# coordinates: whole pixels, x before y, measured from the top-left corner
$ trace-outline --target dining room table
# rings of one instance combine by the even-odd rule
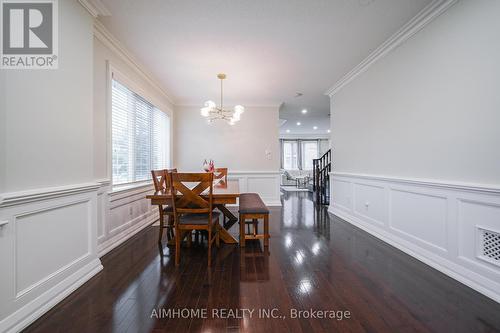
[[[219,226],[220,240],[227,244],[236,244],[239,242],[227,231],[239,220],[225,205],[237,204],[237,200],[240,195],[239,182],[238,180],[230,180],[219,179],[214,181],[212,195],[213,204],[225,217],[223,225]],[[170,189],[166,189],[159,191],[154,191],[153,193],[146,195],[146,198],[150,200],[152,205],[170,205],[172,201],[172,195]]]

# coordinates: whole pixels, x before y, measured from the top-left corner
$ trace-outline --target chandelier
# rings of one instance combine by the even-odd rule
[[[216,76],[220,81],[221,87],[220,102],[220,106],[217,106],[216,103],[210,100],[205,103],[203,108],[201,108],[201,115],[207,119],[210,124],[216,120],[223,120],[227,121],[231,125],[233,125],[241,119],[241,115],[244,111],[244,107],[240,105],[236,105],[233,110],[228,110],[224,109],[223,102],[223,80],[226,79],[226,74],[221,73]]]

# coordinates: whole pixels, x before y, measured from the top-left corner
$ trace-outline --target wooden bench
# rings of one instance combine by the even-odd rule
[[[265,248],[269,245],[269,210],[257,193],[242,193],[239,198],[239,212],[240,234],[240,246],[245,247],[245,240],[250,239],[263,239]],[[264,234],[258,234],[258,227],[257,227],[259,219],[263,219],[264,223]],[[246,223],[252,223],[254,228],[253,230],[253,234],[245,234],[245,227]]]

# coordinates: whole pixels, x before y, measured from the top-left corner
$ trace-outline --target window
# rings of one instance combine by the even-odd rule
[[[313,160],[319,158],[323,152],[320,151],[321,147],[326,148],[328,145],[328,140],[316,139],[317,140],[307,139],[302,140],[300,139],[294,140],[284,139],[281,142],[281,161],[282,159],[281,167],[286,170],[313,170]],[[322,142],[327,142],[323,146]]]
[[[169,164],[170,122],[169,116],[116,80],[112,80],[112,172],[113,184],[120,184],[141,181],[150,179],[150,170],[166,168]]]
[[[301,164],[303,170],[312,170],[313,168],[313,159],[317,159],[318,157],[318,142],[316,141],[302,141],[301,144],[301,155],[302,159]]]
[[[283,168],[287,170],[291,170],[298,169],[298,145],[296,141],[284,141],[283,144]]]

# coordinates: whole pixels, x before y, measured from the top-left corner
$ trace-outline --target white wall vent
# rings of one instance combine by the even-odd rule
[[[500,233],[495,231],[490,230],[481,228],[478,227],[478,242],[479,240],[478,254],[479,258],[489,262],[495,265],[500,266]]]

